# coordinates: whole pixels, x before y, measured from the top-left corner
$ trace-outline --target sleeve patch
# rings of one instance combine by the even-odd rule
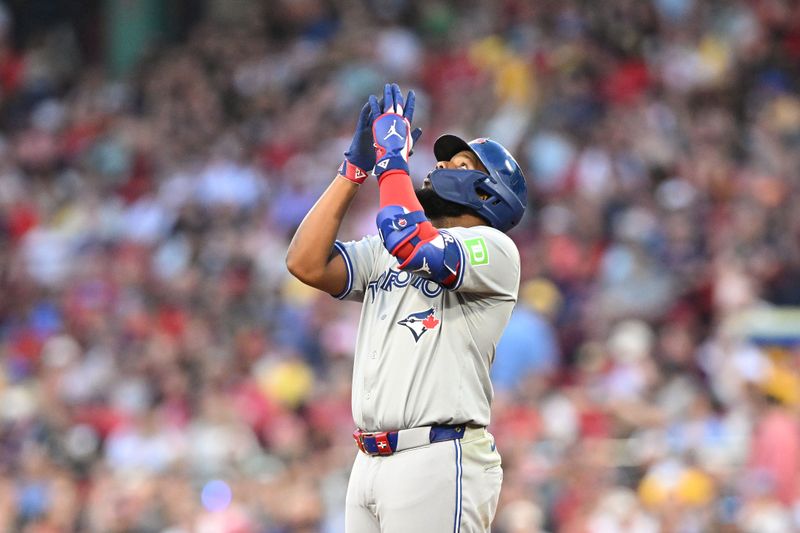
[[[475,238],[465,239],[463,242],[468,254],[470,264],[474,266],[481,266],[489,264],[489,256],[487,247],[483,237],[477,237]]]

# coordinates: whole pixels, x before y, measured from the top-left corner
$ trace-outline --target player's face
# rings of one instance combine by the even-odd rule
[[[448,161],[439,161],[436,166],[437,169],[455,169],[476,170],[487,171],[474,153],[470,151],[461,151],[456,154]]]
[[[448,161],[439,161],[436,165],[436,169],[452,169],[473,170],[477,170],[488,173],[487,169],[485,167],[474,153],[470,151],[461,151],[456,154]],[[423,183],[423,188],[431,188],[430,180],[427,176]]]

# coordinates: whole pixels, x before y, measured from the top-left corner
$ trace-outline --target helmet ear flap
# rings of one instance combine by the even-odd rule
[[[487,175],[479,171],[472,170],[438,169],[431,172],[429,179],[434,190],[439,196],[446,200],[462,205],[477,209],[481,206],[482,201],[477,192],[476,187]]]
[[[437,195],[444,199],[470,208],[491,226],[502,230],[504,226],[502,219],[498,216],[498,209],[487,209],[487,203],[501,204],[503,199],[493,192],[492,178],[485,173],[477,170],[447,169],[439,169],[431,172],[429,178],[432,186]]]
[[[489,188],[479,183],[475,187],[475,191],[478,197],[480,198],[484,205],[492,205],[492,206],[500,204],[503,200],[494,192]]]

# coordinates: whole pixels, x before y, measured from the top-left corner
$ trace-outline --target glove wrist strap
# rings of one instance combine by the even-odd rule
[[[368,176],[368,173],[359,167],[349,162],[345,159],[340,166],[338,170],[339,175],[359,185],[360,185],[365,181]]]
[[[399,170],[409,175],[409,169],[408,162],[401,156],[397,154],[388,154],[378,161],[374,170],[375,175],[380,180],[381,175],[385,172],[393,170]]]

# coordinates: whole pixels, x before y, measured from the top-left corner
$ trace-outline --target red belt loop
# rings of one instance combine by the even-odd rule
[[[373,434],[375,439],[378,450],[379,455],[392,455],[393,451],[389,442],[388,437],[388,432],[379,432]]]

